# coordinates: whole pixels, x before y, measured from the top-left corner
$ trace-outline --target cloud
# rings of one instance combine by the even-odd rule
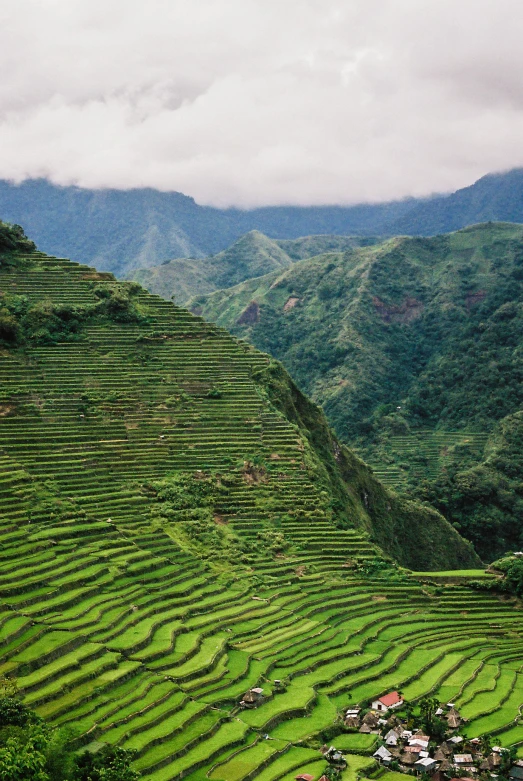
[[[61,184],[123,188],[148,186],[190,194],[201,204],[248,206],[282,203],[315,204],[375,201],[456,189],[491,171],[523,165],[523,46],[523,16],[517,0],[319,0],[113,0],[3,0],[0,19],[0,176],[18,181],[41,175]]]

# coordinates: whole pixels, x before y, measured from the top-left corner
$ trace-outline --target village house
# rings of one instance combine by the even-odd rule
[[[400,763],[407,767],[413,766],[419,758],[419,754],[404,751],[400,756]]]
[[[388,727],[394,729],[400,736],[403,730],[403,726],[401,721],[397,714],[393,713],[387,718],[386,723]]]
[[[519,762],[512,766],[509,772],[509,778],[515,781],[523,781],[523,766]]]
[[[335,765],[339,766],[346,765],[346,761],[342,753],[333,746],[328,747],[323,745],[321,752],[327,761]]]
[[[379,715],[375,712],[369,711],[363,718],[363,723],[367,724],[373,728],[377,727],[380,719]]]
[[[392,759],[392,755],[389,751],[385,746],[381,746],[373,755],[374,758],[386,765],[389,764]]]
[[[430,739],[429,736],[419,735],[414,735],[408,740],[409,746],[419,747],[421,749],[427,749],[429,744]]]
[[[345,714],[345,718],[344,723],[346,727],[351,728],[359,728],[359,720],[360,708],[354,708],[352,709],[348,709]]]
[[[491,772],[496,770],[501,764],[501,756],[496,752],[492,752],[491,754],[484,758],[478,768],[482,771],[486,771]],[[523,780],[523,775],[521,777]],[[523,770],[523,768],[520,769]]]
[[[439,762],[439,771],[446,774],[450,771],[451,771],[452,766],[449,760],[449,759],[446,758]]]
[[[404,701],[397,691],[393,691],[388,694],[383,696],[372,702],[371,707],[375,710],[383,712],[386,712],[391,709],[395,709],[400,707],[403,705]]]
[[[447,722],[450,729],[456,729],[462,724],[463,720],[461,716],[457,710],[453,706],[445,716]]]
[[[300,774],[295,777],[295,781],[314,781],[314,776],[308,773],[302,773],[304,774]]]
[[[429,773],[436,768],[436,761],[430,757],[426,757],[420,759],[415,762],[414,767],[418,772]]]
[[[466,765],[468,766],[473,765],[474,761],[471,754],[454,754],[453,761],[455,766],[459,766]]]
[[[364,717],[362,721],[362,725],[359,731],[366,734],[373,733],[378,734],[379,720],[379,715],[375,712],[369,711]]]
[[[263,700],[263,688],[255,687],[246,692],[243,697],[240,703],[240,706],[246,708],[254,708],[258,706]]]
[[[397,732],[391,729],[387,734],[386,734],[384,739],[387,746],[397,746],[399,740],[399,736]]]

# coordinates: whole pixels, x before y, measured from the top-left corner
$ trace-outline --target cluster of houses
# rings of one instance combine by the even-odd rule
[[[429,776],[432,781],[483,781],[490,778],[494,781],[499,777],[502,766],[506,776],[506,749],[499,746],[488,747],[487,743],[477,738],[467,739],[457,733],[465,720],[451,702],[437,708],[434,715],[446,723],[445,739],[438,742],[419,729],[407,729],[413,724],[394,712],[405,704],[403,698],[396,690],[373,701],[370,710],[365,711],[357,707],[346,709],[344,716],[344,726],[349,729],[356,729],[361,733],[374,734],[382,737],[382,745],[372,754],[380,764],[405,773]],[[345,756],[333,746],[323,746],[320,751],[331,767],[343,770],[347,765]],[[262,688],[256,687],[247,691],[239,704],[242,708],[257,708],[264,700]],[[516,761],[508,773],[510,781],[523,781],[523,761]],[[314,777],[306,772],[295,776],[296,781],[314,781]],[[329,781],[325,775],[318,781]]]
[[[363,715],[359,707],[346,710],[344,721],[346,727],[357,728],[362,733],[381,735],[384,743],[373,754],[380,763],[406,773],[426,774],[434,781],[446,781],[458,778],[464,781],[491,776],[496,779],[502,760],[503,747],[494,746],[486,755],[482,748],[482,741],[477,738],[467,739],[457,733],[464,720],[451,702],[437,709],[435,715],[447,722],[446,739],[438,743],[420,730],[407,729],[404,721],[394,711],[405,704],[399,692],[394,691],[372,702],[370,710]],[[523,781],[523,762],[520,769],[517,762],[510,772],[513,781]]]

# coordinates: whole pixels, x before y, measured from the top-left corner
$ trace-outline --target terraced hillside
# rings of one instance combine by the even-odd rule
[[[150,781],[181,779],[286,779],[307,768],[318,778],[325,765],[309,736],[331,737],[342,731],[336,713],[350,702],[363,702],[397,686],[413,701],[431,690],[443,698],[461,698],[469,713],[469,732],[499,732],[499,741],[520,741],[516,720],[521,702],[521,611],[518,602],[458,585],[425,586],[385,560],[364,530],[382,539],[403,558],[450,567],[477,561],[461,538],[438,516],[389,496],[363,465],[329,435],[322,417],[269,358],[189,313],[107,276],[67,261],[32,253],[12,258],[0,268],[1,318],[5,345],[0,356],[0,673],[16,677],[25,701],[53,725],[74,727],[77,745],[107,742],[136,750],[134,765]],[[374,739],[348,734],[341,739],[354,767],[366,765]],[[237,707],[245,691],[257,684],[264,688],[264,703],[251,711]]]
[[[386,452],[386,463],[376,461],[373,465],[375,473],[382,483],[396,489],[406,487],[409,481],[420,481],[424,479],[437,480],[443,471],[451,465],[457,453],[466,454],[469,458],[474,457],[479,460],[483,454],[488,438],[488,434],[468,431],[445,431],[429,429],[419,429],[403,434],[389,434]]]

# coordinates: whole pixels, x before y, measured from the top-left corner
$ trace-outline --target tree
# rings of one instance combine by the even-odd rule
[[[73,781],[137,781],[139,774],[130,767],[134,752],[111,746],[107,746],[96,754],[87,751],[77,757],[72,776]]]
[[[437,709],[439,708],[439,700],[426,696],[420,700],[420,712],[421,712],[423,728],[430,734],[434,731],[434,723]]]
[[[481,750],[484,756],[488,756],[492,751],[492,736],[488,732],[480,737],[481,743]]]
[[[40,725],[36,725],[31,728],[29,739],[25,743],[17,738],[9,738],[4,747],[0,749],[0,781],[49,781],[49,776],[46,771],[46,760],[45,751],[48,741],[47,731]]]
[[[516,746],[512,746],[508,749],[502,749],[500,753],[501,761],[500,767],[500,771],[501,775],[508,777],[509,770],[516,760],[517,756],[517,750]]]
[[[0,727],[11,725],[11,726],[24,727],[30,721],[34,721],[34,715],[22,702],[14,697],[6,697],[0,697]]]
[[[14,698],[18,693],[18,688],[17,679],[12,677],[8,677],[4,675],[0,675],[0,698]]]

